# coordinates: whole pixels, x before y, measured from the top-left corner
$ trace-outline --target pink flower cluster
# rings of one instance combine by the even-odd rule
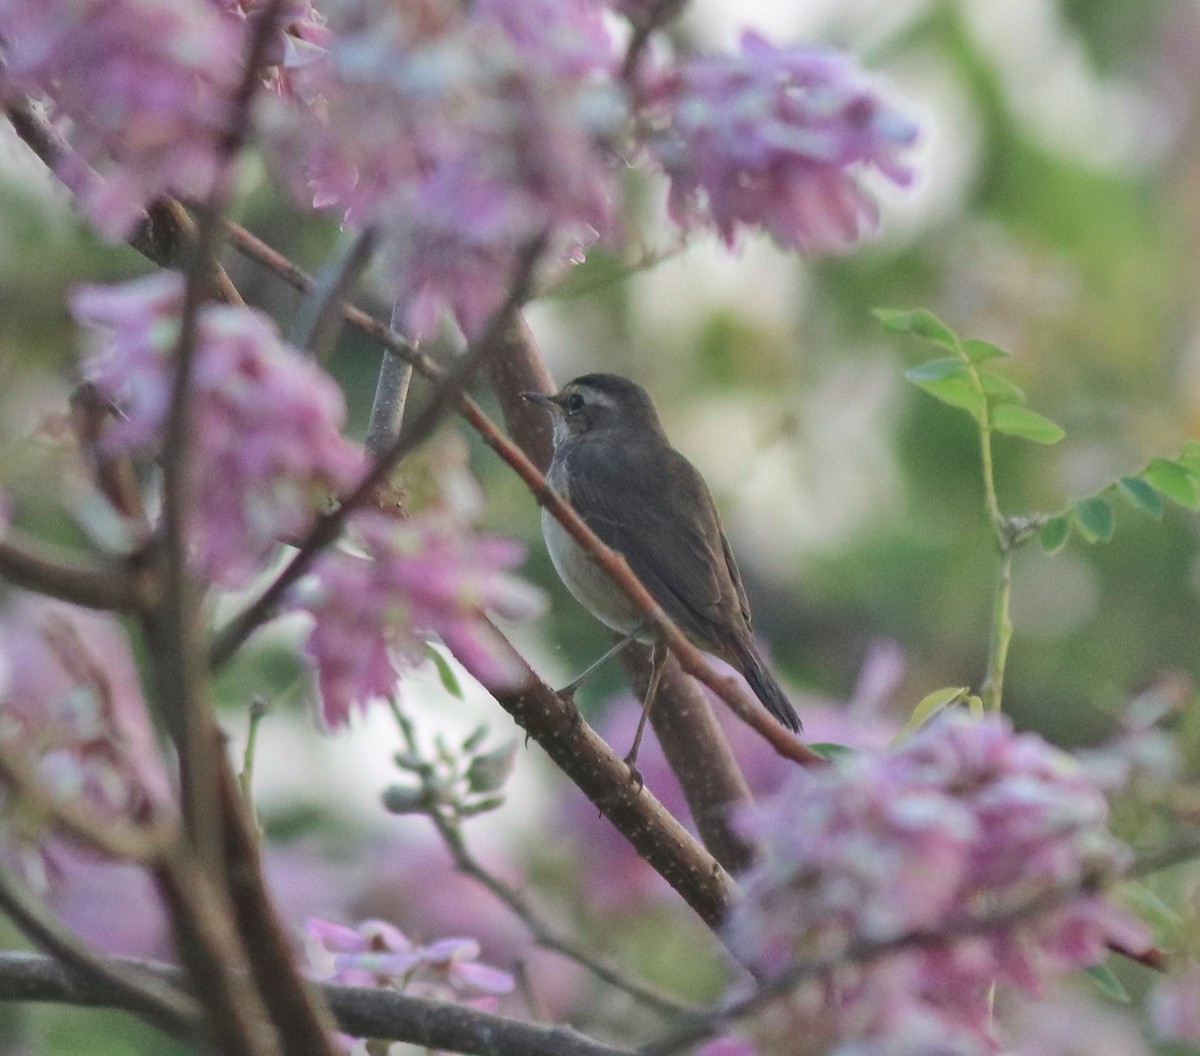
[[[860,179],[871,168],[896,184],[906,185],[913,175],[901,156],[916,140],[918,126],[887,103],[846,55],[799,46],[777,47],[751,31],[741,38],[739,54],[698,57],[650,75],[644,88],[649,106],[661,114],[649,145],[669,177],[671,213],[679,223],[708,222],[732,245],[739,225],[760,225],[783,246],[815,251],[844,249],[877,223],[877,207]]]
[[[308,358],[283,343],[273,322],[257,310],[209,304],[201,310],[198,325],[193,412],[194,444],[190,453],[195,501],[190,521],[195,571],[204,579],[226,586],[242,586],[268,559],[278,541],[303,533],[330,495],[355,483],[364,467],[362,452],[341,436],[345,405],[338,385]],[[160,450],[169,403],[183,292],[182,277],[173,273],[163,273],[114,287],[85,286],[75,289],[70,306],[77,320],[90,330],[91,347],[82,365],[83,373],[123,414],[103,439],[110,451],[155,455]]]
[[[511,992],[515,982],[510,974],[479,961],[480,944],[472,938],[444,938],[427,945],[415,945],[397,928],[382,920],[366,920],[353,927],[311,917],[306,926],[310,961],[321,977],[337,984],[366,987],[389,987],[417,997],[463,1003],[490,1011],[497,1007],[499,995]]]
[[[541,600],[533,588],[505,572],[520,561],[524,550],[514,541],[471,535],[456,512],[440,507],[403,520],[378,510],[365,510],[353,516],[350,534],[357,547],[330,551],[317,562],[312,579],[296,594],[295,603],[315,618],[307,649],[316,664],[324,719],[330,727],[345,725],[354,709],[395,692],[401,664],[416,665],[425,658],[425,637],[436,633],[474,676],[489,686],[509,685],[523,673],[510,654],[501,648],[484,612],[518,620],[538,612]]]
[[[150,202],[165,192],[206,197],[218,175],[217,143],[228,120],[229,101],[239,80],[242,40],[238,21],[207,0],[0,0],[0,38],[4,43],[4,89],[50,99],[52,117],[62,125],[78,155],[76,164],[59,174],[82,195],[92,221],[111,238],[125,234]],[[83,166],[93,166],[102,178],[90,180]]]
[[[323,80],[314,72],[322,102],[315,114],[300,113],[292,136],[308,142],[301,150],[316,206],[338,205],[347,222],[376,226],[384,233],[383,252],[414,334],[434,329],[445,307],[464,330],[472,333],[500,303],[522,247],[546,233],[556,237],[561,248],[577,245],[609,227],[612,158],[605,144],[624,117],[623,101],[611,78],[615,53],[596,0],[422,0],[402,5],[376,0],[347,0],[335,21]]]
[[[734,950],[766,972],[778,971],[794,959],[839,959],[858,942],[887,941],[913,932],[948,933],[945,943],[917,945],[858,964],[849,961],[799,990],[794,1000],[804,1014],[816,1016],[848,1052],[989,1052],[989,989],[996,984],[1035,994],[1056,974],[1100,961],[1111,938],[1130,950],[1144,948],[1149,941],[1142,927],[1119,911],[1101,893],[1069,891],[1099,871],[1113,875],[1128,865],[1128,854],[1106,831],[1106,801],[1074,760],[1034,735],[1017,735],[1003,716],[979,720],[957,713],[943,715],[889,754],[855,756],[825,772],[801,772],[775,797],[742,818],[747,833],[762,841],[764,856],[744,878],[744,897],[732,913],[728,935]],[[965,920],[1012,908],[1049,893],[1062,893],[1053,904],[970,934],[952,934]]]

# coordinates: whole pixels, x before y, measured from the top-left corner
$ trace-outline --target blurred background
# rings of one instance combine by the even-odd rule
[[[679,48],[728,47],[744,25],[779,41],[805,39],[850,49],[923,124],[914,187],[882,193],[879,237],[842,259],[804,260],[750,236],[733,252],[700,232],[684,241],[662,220],[664,187],[631,181],[627,246],[590,255],[527,313],[556,381],[599,369],[629,374],[651,390],[672,440],[703,472],[717,498],[754,607],[757,629],[814,739],[878,744],[930,689],[978,683],[985,664],[996,553],[984,510],[975,424],[905,383],[903,372],[931,351],[880,331],[871,308],[928,306],[964,336],[986,337],[1014,354],[998,368],[1068,434],[1052,449],[1000,437],[995,465],[1005,513],[1055,512],[1160,454],[1173,457],[1200,428],[1200,2],[1177,0],[694,0],[674,31]],[[586,1006],[581,1028],[616,1031],[630,1010],[545,954],[529,954],[519,925],[467,881],[456,879],[422,819],[393,820],[377,806],[399,738],[382,709],[333,739],[318,735],[294,650],[294,627],[265,634],[220,684],[236,748],[252,695],[279,701],[258,746],[260,805],[284,902],[296,917],[385,915],[424,939],[463,931],[483,938],[485,961],[531,964],[527,1004],[555,1015]],[[1171,673],[1200,673],[1197,517],[1172,506],[1160,523],[1122,507],[1112,542],[1045,555],[1032,544],[1017,555],[1005,706],[1016,722],[1068,747],[1099,740],[1131,695]],[[63,298],[71,283],[125,278],[147,270],[133,251],[96,242],[42,169],[9,134],[0,171],[0,478],[29,526],[64,543],[78,538],[71,487],[51,414],[62,412],[75,345]],[[509,805],[467,832],[498,870],[533,885],[553,915],[694,1001],[717,994],[724,975],[702,932],[535,750],[520,752]],[[486,527],[527,541],[527,576],[547,588],[549,615],[511,633],[549,682],[564,683],[607,645],[606,633],[559,586],[541,546],[537,509],[514,475],[463,431],[487,498]],[[349,234],[288,204],[262,167],[248,167],[240,220],[308,269],[319,270]],[[468,679],[463,701],[448,697],[432,670],[406,681],[402,697],[424,736],[488,721],[497,741],[514,735],[506,718]],[[19,1013],[0,1005],[0,1033],[15,1051],[99,1051],[81,1024],[94,1013]],[[369,407],[379,350],[347,333],[332,362],[361,433]],[[580,705],[621,744],[635,711],[612,667],[579,693]],[[287,326],[299,302],[279,281],[231,255],[227,264],[245,295]],[[107,894],[63,886],[81,927],[107,942],[102,898],[134,897],[124,921],[147,914],[135,884],[113,881]],[[773,758],[735,730],[741,758],[761,789],[777,778]],[[146,1032],[113,1015],[113,1051],[142,1051]],[[669,779],[649,755],[643,761],[649,788],[674,805]]]

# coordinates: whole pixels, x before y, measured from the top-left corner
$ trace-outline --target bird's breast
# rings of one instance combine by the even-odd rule
[[[642,622],[641,615],[617,585],[547,510],[543,509],[541,516],[542,530],[550,557],[558,574],[573,596],[595,617],[611,629],[623,635],[629,634]],[[564,463],[556,457],[547,475],[548,484],[563,498],[570,502],[567,470]]]

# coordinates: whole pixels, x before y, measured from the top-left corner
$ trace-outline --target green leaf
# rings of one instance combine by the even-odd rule
[[[1122,477],[1117,482],[1119,492],[1136,508],[1158,519],[1162,518],[1164,511],[1164,506],[1158,492],[1153,489],[1146,481],[1138,477]]]
[[[959,357],[946,357],[926,361],[905,371],[905,377],[915,384],[921,385],[928,382],[933,382],[956,377],[969,378],[968,366]]]
[[[965,702],[973,718],[982,718],[985,713],[985,707],[981,697],[975,694],[971,694],[965,698]]]
[[[892,744],[897,744],[924,725],[937,714],[949,706],[963,701],[969,691],[969,687],[943,687],[928,694],[917,704],[909,718],[893,740]]]
[[[460,700],[464,699],[463,690],[455,672],[444,656],[434,647],[426,642],[425,647],[426,655],[431,659],[436,669],[442,685],[452,696]]]
[[[1179,911],[1172,907],[1143,883],[1127,882],[1121,886],[1120,891],[1122,899],[1132,904],[1140,916],[1158,932],[1174,937],[1183,923],[1183,918]]]
[[[1121,1003],[1129,1003],[1131,999],[1129,994],[1123,985],[1104,964],[1096,964],[1084,969],[1085,973],[1102,993],[1112,999]]]
[[[1076,524],[1081,534],[1088,542],[1107,541],[1112,537],[1115,528],[1115,524],[1111,506],[1107,500],[1101,497],[1097,496],[1075,501],[1072,507]]]
[[[967,411],[978,420],[984,402],[972,382],[967,366],[960,359],[939,359],[930,361],[906,371],[905,377],[941,402]]]
[[[858,750],[852,747],[832,742],[818,742],[807,745],[813,751],[827,759],[835,762],[842,758],[846,758],[858,754]]]
[[[963,352],[972,363],[977,364],[996,358],[1007,357],[1011,354],[1006,350],[988,341],[976,338],[970,338],[962,341],[961,346]]]
[[[1052,421],[1027,408],[1014,403],[1002,403],[994,408],[991,418],[991,423],[993,431],[1044,444],[1058,443],[1065,435],[1064,430]]]
[[[1192,510],[1200,509],[1200,494],[1195,480],[1182,465],[1172,460],[1156,457],[1150,461],[1147,467],[1140,475],[1147,483],[1173,501]]]
[[[1040,544],[1046,553],[1053,554],[1061,550],[1070,537],[1072,525],[1070,518],[1064,515],[1057,515],[1048,519],[1039,533]]]
[[[1182,453],[1177,461],[1191,474],[1195,477],[1200,477],[1200,441],[1194,440],[1187,440],[1184,445]]]
[[[985,393],[989,400],[996,404],[1009,403],[1023,404],[1025,400],[1025,393],[1017,386],[1001,376],[989,371],[979,371],[979,376]]]
[[[958,340],[954,332],[931,312],[923,309],[914,310],[876,309],[873,313],[880,322],[885,331],[922,337],[957,353],[959,347]]]

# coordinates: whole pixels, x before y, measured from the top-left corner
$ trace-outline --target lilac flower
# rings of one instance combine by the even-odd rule
[[[742,35],[740,55],[700,57],[649,75],[644,88],[650,108],[659,112],[659,128],[649,136],[649,146],[670,178],[670,209],[679,223],[711,223],[731,246],[739,225],[761,225],[780,245],[811,251],[844,249],[877,223],[877,208],[859,178],[871,168],[896,184],[907,185],[913,173],[900,156],[917,138],[917,125],[884,102],[872,85],[845,55],[798,46],[778,48],[749,30]]]
[[[728,939],[741,956],[769,973],[797,958],[838,958],[857,941],[883,941],[915,931],[937,932],[969,917],[1028,902],[1049,892],[1066,891],[1098,872],[1117,873],[1128,864],[1128,852],[1106,832],[1106,801],[1075,761],[1033,735],[1016,735],[1002,716],[977,721],[958,713],[942,716],[890,754],[854,756],[829,771],[800,773],[773,799],[746,813],[741,821],[747,834],[760,840],[765,854],[744,878],[743,897],[731,916]],[[987,993],[994,983],[1035,994],[1058,973],[1099,961],[1109,938],[1135,949],[1148,942],[1144,929],[1097,893],[1082,892],[985,931],[858,966],[849,963],[801,993],[797,1000],[816,1004],[847,1051],[868,1051],[883,1038],[942,1039],[935,1050],[896,1048],[885,1051],[983,1052],[990,1043]]]
[[[0,36],[4,41],[4,89],[49,98],[53,118],[63,124],[82,164],[99,170],[100,181],[89,179],[80,166],[60,170],[60,175],[82,195],[91,220],[110,238],[124,235],[149,203],[165,192],[204,198],[218,177],[218,141],[228,117],[228,102],[240,78],[242,36],[237,20],[204,0],[0,0]]]
[[[437,0],[397,6],[374,0],[351,0],[341,6],[325,58],[313,71],[322,103],[316,111],[292,110],[290,123],[276,138],[278,159],[302,157],[315,205],[338,205],[347,222],[374,225],[383,231],[382,255],[416,334],[432,330],[447,307],[463,329],[472,332],[501,301],[521,248],[546,232],[566,251],[611,227],[610,183],[615,165],[607,143],[624,115],[624,104],[610,77],[616,56],[598,4],[590,0],[482,0],[469,6]]]
[[[517,542],[473,535],[465,530],[461,517],[447,508],[437,508],[403,520],[378,510],[364,510],[353,515],[350,532],[359,548],[330,551],[318,561],[312,580],[298,593],[294,603],[315,618],[307,649],[317,668],[324,720],[331,728],[345,724],[354,709],[395,692],[399,664],[416,665],[425,658],[425,637],[436,632],[474,676],[492,687],[511,684],[523,671],[501,647],[484,615],[487,611],[512,619],[528,618],[540,608],[540,598],[532,588],[504,572],[520,561],[523,551]]]
[[[312,917],[306,926],[310,961],[321,978],[345,985],[391,988],[415,996],[470,1005],[491,1010],[497,1006],[497,996],[511,992],[515,984],[512,975],[479,961],[480,944],[472,938],[443,938],[427,945],[414,944],[395,926],[381,920],[367,920],[351,927]]]
[[[198,500],[191,516],[195,570],[203,578],[226,586],[240,586],[260,569],[278,541],[301,534],[332,492],[356,482],[363,468],[362,454],[340,435],[345,415],[343,397],[335,382],[299,352],[283,344],[272,320],[253,309],[208,305],[200,311],[195,372],[193,491]],[[168,406],[183,286],[178,274],[163,273],[116,287],[81,286],[72,294],[72,313],[90,330],[91,346],[82,371],[124,414],[103,439],[110,451],[155,455],[160,449]]]

